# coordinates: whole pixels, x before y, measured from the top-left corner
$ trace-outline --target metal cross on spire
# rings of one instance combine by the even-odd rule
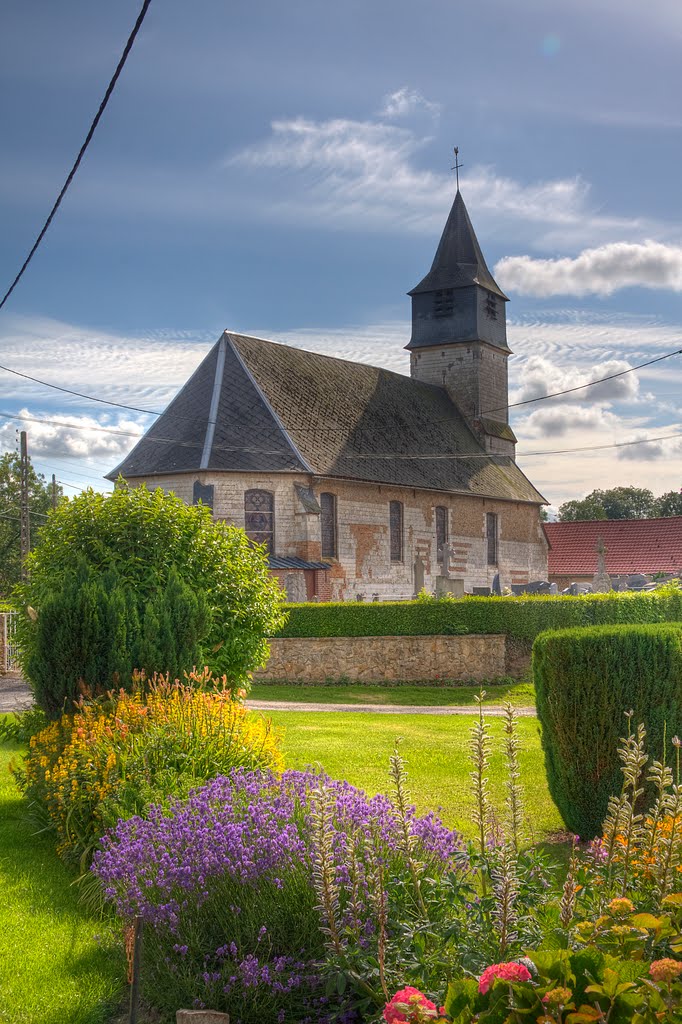
[[[459,169],[464,165],[458,162],[458,158],[459,148],[454,146],[455,161],[455,165],[450,168],[456,170],[456,175],[457,191],[459,191]]]

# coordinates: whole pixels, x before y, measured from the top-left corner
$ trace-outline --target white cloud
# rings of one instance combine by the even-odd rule
[[[563,391],[571,393],[552,399],[552,404],[581,402],[592,405],[602,402],[625,401],[635,401],[639,396],[639,382],[636,374],[628,372],[632,365],[624,360],[610,360],[590,366],[560,365],[539,355],[528,358],[518,369],[516,376],[516,387],[510,396],[512,403],[519,403]],[[611,380],[601,379],[616,374],[624,374]],[[580,387],[580,391],[569,391]],[[591,384],[593,380],[601,383]]]
[[[681,433],[679,426],[677,431],[671,428],[667,429],[663,434],[650,432],[646,433],[639,433],[625,441],[641,442],[617,450],[617,456],[619,460],[636,462],[644,458],[650,461],[678,458],[682,455],[682,438],[665,438],[667,434]],[[675,480],[675,485],[667,489],[677,489]],[[664,436],[664,440],[654,439]]]
[[[179,384],[191,374],[219,334],[159,331],[144,335],[125,335],[91,327],[71,324],[44,317],[7,316],[0,329],[0,341],[4,365],[59,386],[112,401],[155,411],[162,410],[178,389]],[[99,405],[48,389],[23,378],[0,370],[1,410],[11,397],[12,403],[58,401],[63,405],[84,406],[95,415],[100,411]]]
[[[143,432],[149,419],[104,416],[97,418],[85,415],[56,414],[22,408],[17,413],[18,420],[4,423],[0,427],[0,446],[4,450],[12,450],[16,439],[16,429],[24,429],[30,434],[30,457],[40,459],[66,459],[87,460],[100,458],[111,460],[111,467],[128,451]]]
[[[444,215],[453,198],[454,186],[452,174],[437,174],[419,165],[418,154],[430,140],[407,128],[383,121],[336,119],[320,121],[299,117],[272,121],[270,135],[230,156],[225,166],[292,173],[280,175],[276,199],[261,208],[260,214],[298,222],[328,223],[341,228],[394,230],[436,234],[442,229]],[[549,240],[604,237],[639,236],[646,227],[640,220],[604,216],[590,208],[590,186],[578,177],[525,183],[497,174],[494,168],[474,164],[462,177],[462,190],[471,209],[475,209],[479,230],[490,224],[499,236],[525,237],[532,244],[543,245]]]
[[[417,90],[405,86],[400,89],[384,97],[383,103],[378,116],[391,119],[411,116],[416,113],[426,113],[435,118],[440,115],[441,105],[428,100]]]
[[[590,407],[575,404],[571,405],[542,407],[531,413],[515,428],[525,438],[523,447],[527,450],[537,450],[539,441],[546,442],[558,437],[565,438],[576,431],[589,432],[591,436],[609,434],[606,443],[611,443],[611,435],[615,436],[622,427],[623,418],[599,406]],[[533,449],[528,446],[532,440]]]
[[[527,256],[507,257],[498,262],[495,268],[495,276],[503,288],[520,293],[542,297],[560,294],[569,294],[579,296],[591,294],[606,296],[621,288],[636,287],[682,291],[682,247],[648,240],[642,243],[615,242],[583,251],[575,258],[537,259]]]

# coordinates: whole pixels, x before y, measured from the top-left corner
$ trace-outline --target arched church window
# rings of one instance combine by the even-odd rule
[[[444,555],[443,549],[449,538],[448,521],[448,511],[446,507],[438,506],[435,509],[436,540],[437,554],[437,562],[442,564]]]
[[[332,493],[325,492],[320,494],[321,524],[321,557],[326,558],[337,558],[337,519],[336,496]]]
[[[265,544],[269,553],[274,555],[274,495],[268,491],[257,489],[245,491],[244,499],[245,519],[245,530],[249,539],[258,544]]]
[[[403,562],[403,506],[401,502],[397,501],[390,501],[389,506],[390,557],[391,562]]]

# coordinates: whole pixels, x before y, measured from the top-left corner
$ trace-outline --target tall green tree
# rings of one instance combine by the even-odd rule
[[[655,500],[655,514],[657,517],[682,516],[682,491],[675,491],[671,490],[663,494]]]
[[[657,510],[657,501],[650,490],[631,486],[626,487],[622,486],[606,490],[596,489],[583,499],[566,502],[559,507],[558,521],[595,520],[617,520],[655,517],[660,514]]]
[[[20,456],[14,452],[4,452],[0,458],[0,597],[8,598],[13,588],[20,578],[21,572],[20,519]],[[33,548],[40,543],[40,528],[46,521],[46,515],[52,507],[52,487],[42,474],[37,473],[29,461],[28,474],[31,539]],[[62,498],[62,489],[58,488],[58,499]]]

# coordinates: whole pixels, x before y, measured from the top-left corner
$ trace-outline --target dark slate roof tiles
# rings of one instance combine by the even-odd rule
[[[428,292],[448,288],[461,288],[477,284],[506,300],[507,298],[495,281],[487,266],[460,192],[458,190],[440,240],[432,266],[428,274],[409,294],[413,295],[422,292]]]
[[[113,474],[134,477],[201,471],[308,472],[319,475],[533,502],[544,500],[509,456],[487,456],[444,389],[387,370],[322,355],[242,335],[225,333],[172,403]],[[216,413],[214,425],[208,420],[211,407]]]

